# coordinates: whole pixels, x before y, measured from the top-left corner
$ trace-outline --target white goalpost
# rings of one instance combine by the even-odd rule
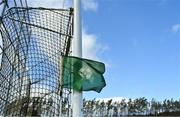
[[[81,17],[81,0],[74,0],[74,32],[73,45],[72,43],[73,47],[73,56],[82,57],[82,32]],[[83,103],[82,100],[83,96],[82,92],[77,91],[73,90],[72,102],[73,110],[73,117],[83,117],[83,113],[82,111],[83,107]]]

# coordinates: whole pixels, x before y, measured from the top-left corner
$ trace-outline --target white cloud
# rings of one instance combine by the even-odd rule
[[[54,8],[63,8],[63,6],[66,7],[70,7],[72,4],[72,0],[31,0],[28,2],[29,6],[38,7]]]
[[[108,47],[104,45],[97,41],[98,37],[96,35],[87,33],[88,32],[84,29],[83,28],[82,35],[82,43],[83,53],[83,57],[86,58],[96,60],[100,60],[99,56],[97,55],[103,52],[108,49]]]
[[[107,48],[107,47],[99,43],[97,40],[98,37],[96,35],[87,33],[87,31],[83,29],[82,33],[83,41],[82,39],[83,53],[83,57],[95,60],[100,60],[100,58],[98,56],[99,53],[104,52]],[[73,0],[32,0],[29,2],[30,6],[39,7],[46,7],[59,8],[63,7],[63,2],[65,2],[64,7],[68,7],[72,6],[73,2]],[[86,11],[97,11],[98,7],[98,4],[96,0],[82,0],[82,8]],[[54,26],[56,26],[55,24]]]
[[[54,8],[62,8],[64,5],[65,9],[67,7],[72,7],[73,5],[73,0],[31,0],[28,2],[29,6],[37,7],[41,7]],[[98,7],[98,2],[95,0],[82,0],[82,8],[86,11],[97,11]]]
[[[83,28],[82,34],[83,40],[82,39],[83,53],[83,57],[95,60],[101,60],[98,55],[102,53],[108,49],[108,47],[104,45],[97,41],[98,37],[96,35],[92,34],[90,34]],[[56,8],[62,8],[63,6],[63,1],[65,2],[64,7],[67,7],[72,6],[72,0],[30,0],[28,4],[29,4],[29,6],[37,7],[41,7]],[[83,6],[82,6],[84,10],[96,11],[98,8],[98,4],[96,0],[82,0],[82,2]],[[48,21],[49,20],[45,19],[46,21],[43,21],[42,17],[41,21],[44,22]],[[58,24],[53,24],[51,25],[55,26]],[[50,42],[49,44],[51,44]]]
[[[85,11],[89,11],[87,10],[93,11],[97,11],[98,7],[98,3],[97,0],[82,0],[83,8]]]
[[[84,27],[82,33],[83,41],[82,39],[83,53],[83,57],[96,60],[100,60],[100,58],[98,56],[99,53],[104,51],[104,50],[108,48],[106,47],[101,44],[97,42],[97,37],[96,35],[87,33],[84,29]],[[72,6],[72,2],[73,0],[32,0],[29,2],[30,6],[39,7],[39,6],[44,7],[46,7],[59,8],[63,6],[63,1],[65,2],[65,7],[70,6]],[[83,9],[86,11],[90,10],[91,11],[96,11],[98,7],[98,4],[96,0],[82,0]]]
[[[176,32],[180,31],[180,24],[176,24],[172,26],[171,30],[176,33]]]

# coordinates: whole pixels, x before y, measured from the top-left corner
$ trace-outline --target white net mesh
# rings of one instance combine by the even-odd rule
[[[73,15],[72,13],[72,9],[60,9],[37,8],[23,7],[24,2],[21,6],[21,2],[19,2],[20,6],[16,5],[4,11],[2,16],[1,27],[0,31],[2,36],[2,55],[0,75],[0,115],[9,116],[66,116],[70,115],[70,95],[71,91],[62,89],[61,76],[61,55],[66,55],[70,54],[70,46],[72,34],[72,19]]]

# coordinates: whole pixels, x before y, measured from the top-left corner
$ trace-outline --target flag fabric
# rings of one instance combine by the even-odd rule
[[[102,89],[106,86],[105,80],[103,76],[103,75],[105,71],[105,66],[103,63],[87,59],[80,58],[71,56],[67,56],[63,57],[63,86],[64,88],[73,89],[79,91],[95,91],[99,93],[100,93]]]

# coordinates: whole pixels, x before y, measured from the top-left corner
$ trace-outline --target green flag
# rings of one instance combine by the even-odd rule
[[[63,87],[66,88],[73,89],[79,91],[88,91],[92,90],[97,92],[100,93],[100,92],[106,85],[103,75],[105,71],[105,66],[103,63],[91,60],[85,59],[80,58],[71,56],[65,56],[67,57],[63,57]]]

